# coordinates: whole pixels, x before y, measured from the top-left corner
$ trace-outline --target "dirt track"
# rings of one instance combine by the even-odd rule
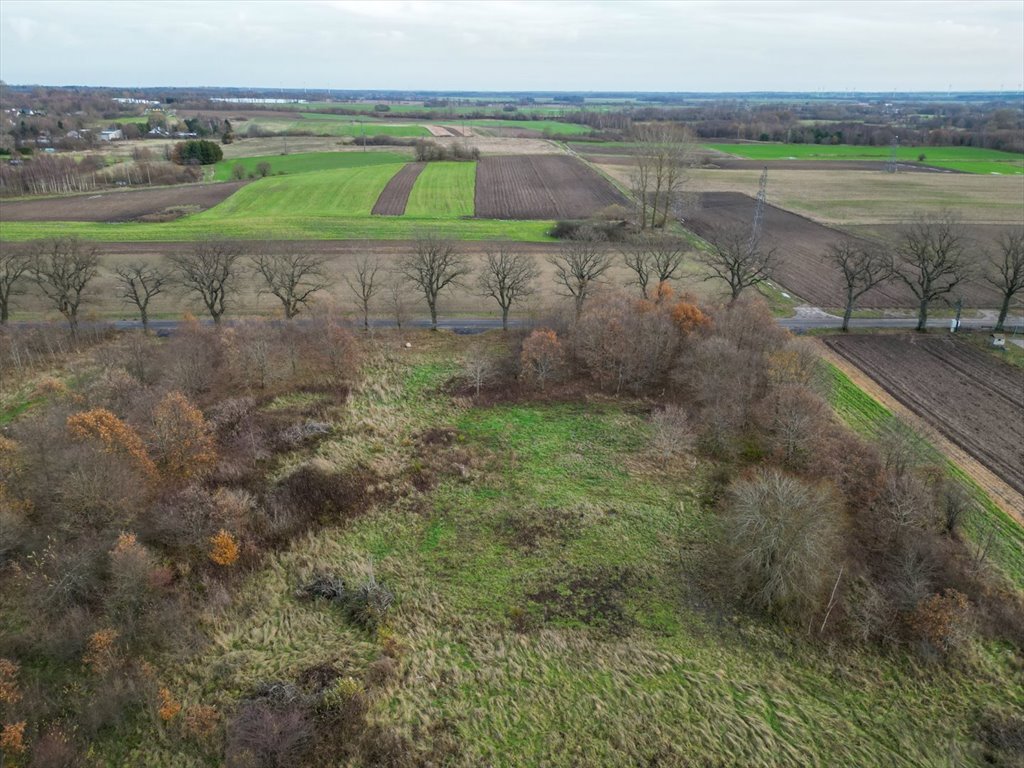
[[[418,162],[407,164],[396,174],[389,181],[380,194],[372,210],[372,215],[386,215],[399,216],[404,214],[407,204],[409,195],[419,175],[425,167],[427,163]]]
[[[829,347],[867,373],[898,401],[945,437],[959,446],[1018,493],[1024,493],[1024,372],[1001,362],[981,351],[947,336],[899,335],[861,335],[829,337],[825,340]]]
[[[98,192],[89,194],[28,200],[0,201],[0,221],[77,221],[116,222],[131,221],[165,212],[169,208],[177,206],[189,206],[191,211],[204,210],[218,204],[247,183],[243,181],[208,184],[191,184],[156,188]]]
[[[569,219],[586,218],[611,205],[628,205],[625,197],[597,173],[575,158],[553,155],[533,156],[484,157],[478,164],[476,180],[475,205],[476,216],[483,218],[510,219]]]
[[[776,278],[785,288],[812,305],[832,308],[844,306],[845,298],[840,272],[826,257],[829,246],[849,235],[845,232],[827,227],[802,216],[767,204],[764,213],[762,247],[778,249],[779,261]],[[701,194],[699,207],[686,217],[685,226],[702,237],[713,241],[715,232],[723,228],[738,227],[748,230],[753,219],[755,201],[745,194],[733,192],[710,192]],[[917,304],[909,289],[901,283],[891,282],[870,291],[858,300],[858,308],[916,308]],[[968,307],[997,307],[998,300],[993,291],[981,282],[964,283],[963,294]],[[890,241],[896,233],[890,232],[885,239]]]

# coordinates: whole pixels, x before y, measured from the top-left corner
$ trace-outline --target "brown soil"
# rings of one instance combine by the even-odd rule
[[[898,401],[949,440],[961,448],[1019,494],[1024,493],[1024,372],[1001,362],[982,351],[948,336],[898,335],[858,335],[829,337],[825,342],[835,351],[867,373]]]
[[[445,127],[434,125],[424,125],[423,127],[434,137],[449,137],[453,135],[449,129]]]
[[[541,155],[534,156],[485,157],[478,164],[476,180],[475,204],[476,216],[483,218],[510,219],[574,219],[587,218],[612,205],[626,206],[628,203],[624,196],[596,172],[578,160],[567,156]]]
[[[775,278],[789,291],[812,305],[831,308],[842,307],[846,301],[840,272],[827,258],[828,247],[850,234],[817,223],[807,218],[771,205],[765,206],[761,243],[763,247],[776,249],[780,259]],[[753,219],[755,201],[745,194],[732,192],[707,192],[700,196],[699,206],[684,221],[685,226],[702,237],[713,241],[716,232],[724,228],[734,227],[749,228]],[[869,291],[857,301],[858,308],[917,308],[916,301],[906,285],[892,282]],[[978,281],[964,284],[963,293],[966,305],[972,307],[992,307],[999,303],[992,289]],[[890,229],[885,240],[892,240],[894,233]]]
[[[421,162],[407,163],[399,172],[392,177],[381,193],[372,210],[372,215],[384,215],[399,216],[404,214],[410,193],[416,180],[424,168],[426,164]]]
[[[193,213],[213,207],[245,185],[245,181],[208,184],[192,184],[160,188],[107,191],[90,194],[0,202],[0,221],[74,221],[119,222],[138,220],[169,220],[177,212],[167,209],[182,208],[182,212]]]

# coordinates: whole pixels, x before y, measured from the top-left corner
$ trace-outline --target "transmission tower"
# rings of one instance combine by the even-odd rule
[[[768,172],[767,166],[765,167],[760,178],[759,189],[756,199],[750,239],[748,246],[748,251],[751,255],[756,252],[759,246],[766,195]]]
[[[899,139],[898,135],[894,135],[891,145],[889,157],[886,166],[886,173],[897,173],[897,158],[899,146]]]

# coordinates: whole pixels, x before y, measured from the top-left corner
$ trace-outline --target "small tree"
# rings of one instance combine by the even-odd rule
[[[857,300],[871,289],[891,278],[893,274],[892,258],[884,251],[867,246],[862,246],[849,239],[845,239],[830,246],[827,258],[840,269],[843,278],[846,296],[842,330],[848,331],[850,319]]]
[[[478,398],[482,387],[494,375],[494,365],[482,346],[478,344],[470,347],[464,359],[463,369],[466,376],[475,389],[475,393]]]
[[[406,282],[402,275],[394,275],[387,281],[387,295],[388,303],[398,329],[401,329],[408,316],[408,308],[405,294],[406,286]]]
[[[1024,229],[1005,233],[998,243],[999,253],[991,259],[988,273],[984,278],[1001,294],[1001,305],[995,329],[998,332],[1002,331],[1013,297],[1024,288]]]
[[[520,360],[521,364],[521,375],[527,383],[535,384],[543,390],[548,382],[557,378],[561,373],[564,366],[565,354],[562,346],[555,331],[547,329],[537,329],[528,336],[523,343]]]
[[[78,314],[86,287],[98,275],[99,255],[97,248],[73,236],[42,241],[36,246],[32,269],[36,281],[42,292],[50,302],[67,320],[72,336],[77,338],[78,328]]]
[[[676,278],[681,267],[685,253],[683,242],[675,238],[646,234],[631,239],[621,251],[625,264],[635,275],[633,281],[639,288],[643,299],[649,299],[649,288],[656,289],[660,286]]]
[[[152,441],[157,458],[157,465],[162,476],[169,480],[185,480],[205,474],[217,461],[216,445],[211,430],[202,413],[181,392],[170,392],[156,405],[153,415]]]
[[[254,270],[263,280],[261,291],[269,292],[280,301],[286,319],[292,319],[308,304],[314,294],[329,287],[331,283],[324,269],[327,257],[301,251],[263,252],[252,257]]]
[[[463,257],[457,250],[454,242],[431,234],[417,236],[413,253],[404,259],[401,265],[401,271],[407,281],[415,285],[423,294],[431,315],[432,330],[437,330],[437,304],[440,293],[446,288],[455,284],[470,271]]]
[[[487,252],[484,269],[479,278],[479,288],[483,296],[492,298],[498,303],[502,313],[502,328],[507,332],[509,311],[512,305],[531,295],[535,289],[534,283],[539,273],[531,256],[517,252],[502,244],[496,249]]]
[[[895,268],[895,273],[908,287],[917,299],[919,306],[917,330],[921,332],[926,331],[929,307],[934,300],[950,293],[967,277],[968,269],[965,260],[965,235],[959,222],[949,211],[938,215],[923,215],[905,228],[897,249],[900,259]]]
[[[377,278],[380,270],[380,263],[378,259],[367,256],[356,257],[354,275],[346,275],[345,280],[348,286],[355,297],[363,314],[364,330],[369,330],[369,316],[371,303],[381,286],[381,281]],[[401,320],[397,325],[401,328]]]
[[[242,256],[241,248],[236,244],[226,241],[208,240],[198,242],[187,252],[172,255],[168,257],[176,271],[178,280],[186,289],[198,295],[216,325],[219,324],[227,306],[227,296],[233,288],[237,277],[238,263]]]
[[[558,253],[548,259],[555,269],[556,282],[563,288],[563,295],[573,298],[576,318],[579,318],[586,300],[592,293],[597,283],[612,265],[611,257],[592,232],[581,231],[577,236],[567,242]]]
[[[272,169],[270,163],[266,161],[262,161],[256,164],[256,175],[262,178],[264,178],[270,175]]]
[[[777,264],[775,249],[764,250],[757,244],[751,244],[749,233],[741,228],[730,228],[719,232],[709,246],[708,250],[700,252],[697,257],[698,262],[711,271],[704,280],[719,279],[727,283],[730,293],[730,302],[735,302],[746,288],[755,287],[771,279]]]
[[[0,324],[8,323],[12,296],[23,294],[23,276],[28,272],[32,265],[32,259],[30,254],[12,245],[9,245],[0,250]]]
[[[663,408],[656,411],[651,415],[652,441],[653,447],[666,459],[689,452],[694,447],[696,434],[684,408],[669,403]]]
[[[118,294],[124,302],[134,305],[138,310],[144,330],[148,332],[149,328],[148,306],[152,298],[162,293],[167,285],[169,277],[163,270],[140,262],[131,264],[119,265],[115,268]]]

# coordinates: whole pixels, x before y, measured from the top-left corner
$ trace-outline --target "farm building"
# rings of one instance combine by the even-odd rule
[[[100,132],[100,141],[109,141],[120,140],[124,138],[123,133],[121,129],[108,129]]]

